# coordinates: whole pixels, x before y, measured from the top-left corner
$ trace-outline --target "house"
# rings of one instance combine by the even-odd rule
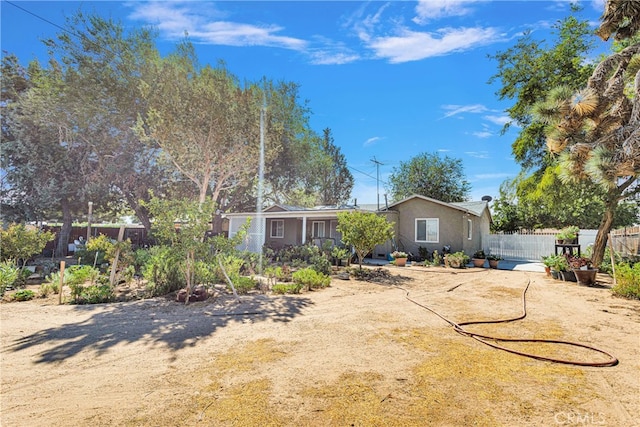
[[[441,251],[444,245],[450,246],[453,252],[462,250],[470,254],[483,247],[482,236],[488,234],[491,218],[487,201],[447,203],[424,196],[414,195],[379,210],[373,205],[318,206],[313,208],[307,208],[277,204],[271,206],[260,213],[232,213],[226,214],[229,224],[229,233],[232,237],[250,217],[251,223],[247,237],[241,249],[259,252],[264,244],[275,249],[291,245],[300,245],[309,242],[321,246],[327,241],[340,245],[341,237],[337,230],[337,213],[355,211],[376,212],[394,223],[394,240],[378,246],[371,255],[375,258],[385,258],[393,250],[398,249],[418,255],[420,246],[431,252],[435,250]]]
[[[229,236],[235,235],[249,218],[251,222],[247,237],[241,248],[254,252],[260,252],[263,245],[276,249],[288,246],[302,245],[311,242],[317,245],[321,246],[328,240],[335,244],[340,244],[342,236],[336,231],[338,212],[363,211],[373,211],[366,208],[353,205],[331,206],[317,206],[312,208],[275,204],[258,213],[229,213],[225,215],[229,223]]]
[[[394,223],[394,241],[377,247],[374,256],[380,257],[396,248],[413,254],[418,255],[421,247],[431,253],[435,250],[441,252],[444,246],[449,246],[452,252],[463,251],[470,255],[483,247],[482,237],[489,234],[490,229],[491,217],[487,201],[454,202],[448,203],[420,195],[414,195],[389,205],[381,214],[386,214],[388,220]]]

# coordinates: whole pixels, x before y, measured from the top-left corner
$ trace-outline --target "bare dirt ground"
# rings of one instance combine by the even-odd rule
[[[255,294],[242,297],[239,305],[227,293],[187,306],[163,298],[89,306],[57,305],[57,297],[0,305],[1,333],[1,425],[6,426],[184,426],[201,425],[228,426],[467,426],[640,425],[640,302],[614,298],[606,286],[607,276],[599,275],[601,287],[585,287],[544,277],[544,273],[477,269],[459,270],[417,267],[387,267],[397,280],[383,284],[335,279],[327,289],[289,296]],[[521,294],[529,282],[526,318],[517,322],[467,326],[469,330],[494,336],[574,341],[601,349],[617,357],[620,363],[612,367],[590,367],[551,363],[499,351],[461,334],[425,306],[455,322],[513,317],[522,313]],[[603,354],[562,345],[511,343],[512,348],[541,355],[584,362],[606,361]]]

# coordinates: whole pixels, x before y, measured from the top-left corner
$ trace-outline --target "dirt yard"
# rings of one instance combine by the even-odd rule
[[[221,293],[207,301],[185,306],[164,298],[88,306],[57,305],[57,297],[1,305],[1,426],[425,426],[548,426],[559,425],[640,426],[640,302],[612,297],[605,276],[599,276],[602,287],[585,287],[544,277],[544,273],[477,269],[459,270],[417,267],[388,267],[395,279],[384,284],[334,279],[330,288],[292,296],[246,295],[238,305],[230,295]],[[615,356],[620,363],[612,367],[589,367],[546,362],[497,350],[460,333],[429,309],[456,323],[518,316],[522,309],[522,292],[530,281],[526,298],[527,318],[511,323],[471,325],[466,329],[492,336],[572,341],[596,347]],[[564,345],[509,343],[510,348],[549,357],[595,363],[607,360],[604,354]]]

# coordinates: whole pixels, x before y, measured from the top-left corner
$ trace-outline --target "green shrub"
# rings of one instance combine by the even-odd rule
[[[311,265],[309,266],[317,272],[326,275],[330,275],[331,271],[331,262],[325,254],[321,254],[319,255],[313,256],[310,260]]]
[[[23,290],[16,291],[12,296],[12,299],[16,301],[27,301],[32,299],[35,297],[35,293],[31,290],[27,290],[23,289]]]
[[[257,284],[256,281],[249,277],[243,276],[232,277],[232,280],[238,294],[247,294],[250,290],[255,289]],[[229,285],[226,286],[230,289]]]
[[[308,290],[315,288],[323,288],[329,286],[331,281],[330,277],[324,274],[318,272],[311,268],[306,268],[297,271],[293,273],[292,278],[294,282],[301,285],[306,286]]]
[[[180,267],[182,260],[180,254],[174,251],[168,246],[153,246],[149,252],[149,257],[146,263],[142,269],[144,278],[148,281],[147,288],[152,296],[164,295],[177,290],[185,286],[186,281]]]
[[[109,285],[98,284],[96,285],[83,286],[79,297],[76,301],[76,303],[83,304],[90,304],[105,303],[111,301],[113,298],[113,288]]]
[[[0,297],[3,296],[7,288],[13,287],[13,286],[19,275],[19,270],[12,261],[4,261],[0,263]]]
[[[202,261],[197,261],[194,268],[195,274],[195,284],[213,284],[223,282],[225,279],[218,276],[219,272],[219,267],[215,264],[210,263]]]
[[[70,286],[77,285],[81,285],[88,281],[92,284],[96,281],[100,273],[98,269],[94,268],[89,265],[76,265],[68,267],[65,271],[65,283]],[[66,275],[68,271],[69,276]]]
[[[80,263],[84,265],[94,265],[99,266],[110,260],[113,255],[114,244],[108,236],[100,234],[99,236],[91,238],[86,244],[84,248],[81,248],[75,252],[75,258],[79,259]]]
[[[303,287],[301,284],[293,283],[287,284],[279,283],[272,286],[272,291],[277,294],[286,294],[288,293],[293,294],[299,294]]]
[[[58,294],[59,292],[59,280],[56,282],[46,282],[41,284],[39,288],[39,296],[44,298],[48,296],[52,293],[54,294]]]
[[[141,249],[136,250],[133,255],[133,265],[136,271],[137,272],[142,274],[145,266],[149,261],[151,257],[151,251],[148,249]]]
[[[612,288],[612,292],[616,295],[631,299],[640,299],[640,263],[635,263],[634,265],[624,263],[616,264],[615,275],[617,285]]]

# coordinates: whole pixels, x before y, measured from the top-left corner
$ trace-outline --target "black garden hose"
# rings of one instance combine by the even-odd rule
[[[409,297],[409,291],[403,288],[407,300],[432,313],[451,325],[457,333],[470,337],[480,342],[493,348],[526,357],[556,363],[581,366],[600,367],[608,367],[617,365],[619,360],[607,352],[594,347],[579,343],[559,340],[537,339],[511,338],[504,338],[478,334],[466,330],[463,326],[477,324],[488,324],[505,323],[520,320],[525,318],[527,314],[526,307],[526,294],[530,285],[531,281],[529,280],[522,294],[522,314],[513,318],[494,320],[472,321],[457,323],[450,320],[431,308],[414,300]],[[587,349],[607,356],[608,360],[601,362],[589,362],[559,359],[513,350],[497,344],[497,342],[516,342],[560,344]]]

